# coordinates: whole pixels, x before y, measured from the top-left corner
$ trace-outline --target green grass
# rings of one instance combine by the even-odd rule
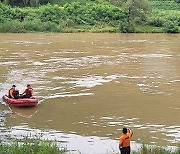
[[[175,2],[174,0],[170,1],[171,0],[167,1],[169,0],[164,1],[158,0],[159,1],[154,0],[156,1],[151,1],[152,7],[153,8],[155,8],[161,10],[175,10],[179,11],[180,9],[180,4]]]
[[[157,146],[148,146],[143,144],[139,150],[137,151],[133,151],[132,154],[180,154],[180,147],[176,148],[178,149],[170,150],[165,147]]]
[[[5,144],[0,141],[0,154],[65,154],[69,153],[67,149],[65,148],[63,148],[59,149],[55,143],[45,140],[35,139],[23,138],[25,139],[15,141],[10,144]],[[142,144],[141,148],[137,151],[132,151],[132,154],[180,154],[180,145],[175,149],[168,149],[167,147],[155,146],[151,146],[143,144]]]
[[[136,28],[135,29],[134,32],[137,33],[164,33],[164,28],[160,27],[151,26],[147,25],[141,26],[142,25],[138,25],[134,27]]]
[[[4,144],[0,142],[0,154],[63,154],[67,153],[67,150],[65,149],[59,149],[56,144],[49,141],[33,140],[27,139],[25,139],[21,141],[19,140],[17,140],[11,144]]]

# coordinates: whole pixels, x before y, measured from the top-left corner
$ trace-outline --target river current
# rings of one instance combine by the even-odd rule
[[[40,135],[43,139],[47,139],[55,141],[61,146],[66,146],[73,153],[81,153],[85,154],[94,153],[102,154],[107,153],[114,153],[118,152],[118,141],[123,127],[127,127],[132,129],[134,133],[132,144],[132,148],[136,150],[142,143],[161,145],[177,145],[180,141],[180,53],[180,34],[114,34],[79,33],[75,34],[0,34],[0,97],[7,93],[12,84],[16,84],[18,91],[23,92],[27,84],[31,84],[35,92],[35,96],[39,99],[39,103],[37,107],[29,108],[17,108],[6,105],[1,99],[0,110],[0,128],[1,140],[6,141],[10,138],[21,138],[28,135],[35,136]]]

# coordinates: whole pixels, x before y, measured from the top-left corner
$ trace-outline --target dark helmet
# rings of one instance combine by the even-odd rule
[[[14,85],[12,85],[12,87],[17,87]]]
[[[27,84],[27,87],[30,87],[30,84]]]

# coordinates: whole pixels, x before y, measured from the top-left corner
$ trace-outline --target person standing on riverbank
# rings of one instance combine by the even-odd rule
[[[124,128],[123,127],[122,133],[124,133],[120,136],[119,145],[119,149],[121,153],[122,154],[130,154],[131,150],[130,147],[130,143],[133,133],[130,129]]]

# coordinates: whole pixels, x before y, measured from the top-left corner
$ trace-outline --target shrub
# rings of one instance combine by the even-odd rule
[[[62,28],[61,25],[56,25],[58,24],[48,21],[46,22],[44,22],[43,25],[44,30],[42,31],[51,32],[62,32]]]
[[[106,22],[121,20],[125,18],[125,14],[122,9],[119,8],[109,4],[104,3],[100,3],[96,4],[97,3],[88,2],[83,5],[79,2],[74,2],[70,4],[66,4],[64,7],[64,11],[67,18],[72,20],[74,23],[79,24],[95,25],[98,22]]]
[[[165,24],[165,29],[167,33],[178,33],[179,31],[178,25],[177,22],[173,22],[169,21],[166,23]]]
[[[149,19],[148,20],[149,25],[155,26],[158,27],[163,27],[164,22],[165,24],[165,19],[161,17],[157,16],[158,17],[152,17]]]
[[[22,21],[26,15],[24,11],[21,9],[17,7],[16,8],[12,8],[1,3],[0,4],[0,16],[7,19],[7,18],[10,19],[21,20]]]
[[[126,21],[121,21],[119,27],[120,32],[125,33],[134,32],[134,28],[133,24],[130,23]]]
[[[165,10],[180,10],[180,5],[175,2],[176,1],[170,0],[162,0],[164,1],[160,0],[153,0],[155,1],[151,1],[152,5],[152,6],[154,9]]]
[[[49,21],[54,22],[58,24],[60,20],[63,16],[63,13],[62,8],[57,5],[53,5],[47,4],[48,5],[41,6],[39,10],[40,15],[40,19],[44,22],[45,22]]]
[[[4,22],[0,24],[0,32],[7,32],[16,33],[20,33],[25,32],[25,30],[21,22],[17,20],[8,20],[4,21]]]
[[[35,31],[39,31],[42,32],[44,30],[43,25],[43,21],[42,23],[40,19],[29,20],[25,19],[27,20],[24,20],[22,24],[24,25],[24,29],[27,31],[31,32]]]
[[[166,23],[166,22],[170,21],[171,22],[175,22],[179,27],[180,25],[180,11],[176,11],[172,10],[166,11],[168,10],[162,11],[157,10],[153,11],[152,17],[149,18],[148,21],[149,24],[155,26],[159,27],[163,27]]]
[[[176,3],[180,3],[180,0],[175,0]]]
[[[24,25],[24,29],[29,32],[35,32],[33,31],[44,32],[61,32],[62,30],[61,26],[53,22],[47,21],[48,22],[43,22],[39,19],[35,19],[33,20],[25,20],[22,24]]]

